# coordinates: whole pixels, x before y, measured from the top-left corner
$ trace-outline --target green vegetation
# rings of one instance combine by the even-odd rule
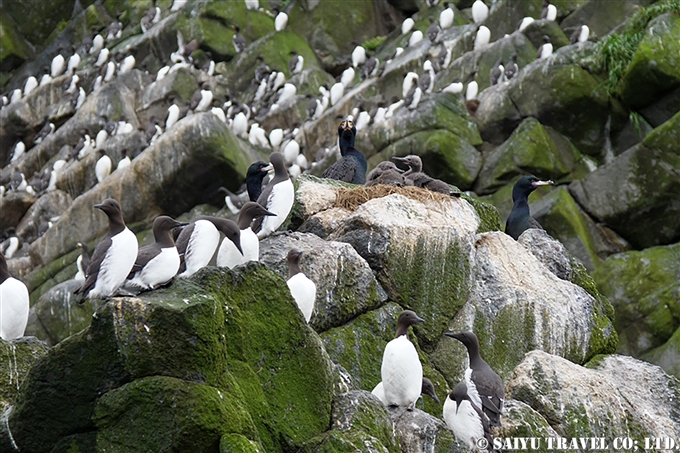
[[[386,41],[387,37],[388,36],[377,36],[372,38],[365,41],[362,45],[366,50],[367,51],[376,51],[376,49]]]
[[[648,7],[639,9],[631,18],[622,32],[618,34],[612,34],[603,39],[596,48],[595,59],[601,71],[607,73],[606,89],[611,95],[615,95],[615,90],[625,71],[632,60],[635,52],[644,35],[648,23],[653,19],[665,13],[672,12],[680,15],[680,0],[664,0]]]

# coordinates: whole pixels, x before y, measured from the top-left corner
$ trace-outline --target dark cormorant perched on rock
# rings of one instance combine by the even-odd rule
[[[338,127],[339,145],[342,157],[324,172],[322,177],[346,182],[356,184],[365,184],[366,180],[367,163],[366,159],[359,151],[354,148],[354,144],[356,135],[356,129],[352,118],[345,118]]]
[[[543,181],[535,176],[524,176],[518,180],[513,189],[512,195],[514,206],[506,222],[505,232],[516,240],[526,230],[532,228],[543,229],[537,221],[531,217],[528,202],[528,195],[540,186],[553,184],[553,181]]]

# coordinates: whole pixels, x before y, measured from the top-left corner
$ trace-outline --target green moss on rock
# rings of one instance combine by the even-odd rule
[[[550,128],[544,126],[534,118],[527,118],[517,127],[508,140],[487,156],[476,183],[476,192],[481,193],[487,193],[505,185],[521,174],[534,174],[542,178],[559,180],[571,173],[581,156],[579,151],[563,136]]]
[[[391,144],[377,155],[371,158],[370,164],[374,165],[393,156],[403,156],[411,154],[419,155],[423,161],[424,171],[431,176],[443,180],[464,190],[469,189],[476,178],[481,166],[481,155],[470,143],[444,128],[426,131],[416,132]]]
[[[680,140],[680,112],[678,112],[670,119],[650,132],[644,140],[643,144],[651,149],[655,149],[670,153],[671,152],[677,152],[677,147]]]
[[[633,108],[643,107],[657,99],[663,94],[680,85],[680,61],[677,57],[680,53],[680,6],[677,6],[678,10],[674,13],[666,13],[650,21],[644,34],[629,64],[616,88],[617,92],[624,101]]]
[[[221,437],[219,447],[219,453],[264,453],[265,451],[259,443],[255,442],[240,434],[236,434],[230,433],[231,434],[226,434]]]
[[[612,256],[592,274],[601,292],[610,299],[616,311],[614,324],[620,336],[619,351],[637,357],[667,342],[680,326],[680,287],[677,282],[680,271],[680,243],[669,246],[653,247],[640,252],[632,251]]]
[[[0,412],[4,412],[8,406],[13,404],[17,397],[20,386],[25,379],[32,365],[48,351],[47,345],[33,337],[25,337],[11,342],[0,340]]]
[[[241,434],[251,438],[256,437],[257,433],[249,414],[240,401],[230,394],[208,385],[162,376],[152,376],[136,380],[117,389],[109,391],[98,399],[93,419],[98,429],[97,440],[98,448],[103,451],[122,452],[174,452],[194,450],[199,451],[217,451],[221,436],[231,432]]]

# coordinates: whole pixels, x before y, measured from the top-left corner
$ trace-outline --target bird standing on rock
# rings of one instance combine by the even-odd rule
[[[481,357],[479,351],[479,342],[477,336],[471,331],[459,333],[445,333],[445,335],[456,339],[462,343],[466,347],[469,357],[469,366],[465,372],[465,384],[467,388],[467,392],[470,402],[477,406],[488,420],[491,426],[501,426],[501,416],[505,394],[505,390],[502,379],[498,375]]]
[[[531,217],[528,202],[528,195],[540,186],[553,184],[553,181],[543,181],[533,175],[531,176],[525,176],[519,179],[513,188],[512,196],[513,200],[513,208],[506,222],[505,232],[517,241],[519,237],[525,230],[532,228],[543,229],[537,221]]]
[[[338,180],[354,184],[365,184],[366,180],[367,162],[365,157],[359,151],[354,148],[356,129],[352,118],[348,117],[341,122],[338,128],[339,146],[342,157],[322,174],[323,178]]]
[[[263,216],[275,216],[276,214],[268,211],[262,206],[255,202],[247,202],[240,210],[237,224],[240,231],[240,238],[241,250],[239,251],[233,242],[223,240],[218,251],[216,262],[217,266],[223,267],[227,267],[231,269],[238,265],[251,261],[259,261],[259,240],[257,236],[253,231],[251,227],[253,220]]]
[[[238,254],[242,254],[240,239],[240,230],[235,222],[227,219],[209,216],[202,216],[193,220],[182,230],[177,238],[176,245],[180,258],[180,263],[178,273],[178,277],[189,277],[208,264],[213,256],[219,244],[221,231],[225,236],[224,241],[232,243]]]
[[[177,274],[180,264],[180,257],[171,232],[175,228],[184,226],[188,223],[181,223],[167,216],[158,216],[153,223],[154,243],[139,249],[135,262],[127,277],[124,287],[129,290],[152,290],[167,283]]]
[[[487,450],[492,451],[492,444],[493,439],[488,418],[483,413],[480,407],[473,403],[468,393],[467,386],[465,381],[461,381],[446,398],[443,407],[443,418],[447,425],[452,431],[458,440],[467,445],[471,451],[477,450],[481,439],[485,439],[488,445]]]
[[[107,215],[109,222],[109,227],[106,235],[96,246],[89,265],[86,270],[85,283],[74,292],[88,298],[107,298],[113,295],[125,281],[136,260],[138,249],[137,237],[125,226],[120,205],[115,199],[107,199],[94,207],[103,211]]]
[[[294,200],[294,187],[286,169],[284,159],[281,153],[275,152],[270,154],[270,162],[275,171],[274,177],[264,189],[256,201],[268,211],[275,214],[275,216],[267,216],[258,218],[253,225],[253,230],[260,239],[268,236],[281,226],[288,216],[292,207]]]
[[[381,374],[387,406],[396,406],[405,407],[409,410],[413,410],[415,403],[419,397],[421,392],[423,375],[422,366],[415,347],[408,337],[408,330],[409,326],[424,322],[416,313],[410,310],[405,310],[398,316],[396,336],[386,345],[383,355],[381,369]]]
[[[29,313],[29,295],[28,290],[25,284],[19,280],[12,277],[9,272],[7,263],[4,255],[0,252],[0,338],[6,341],[17,339],[23,337],[27,325]]]
[[[311,318],[314,308],[316,297],[316,284],[303,273],[300,268],[300,259],[304,252],[297,249],[291,249],[287,256],[287,261],[289,272],[289,276],[287,283],[291,293],[306,321],[308,323]]]

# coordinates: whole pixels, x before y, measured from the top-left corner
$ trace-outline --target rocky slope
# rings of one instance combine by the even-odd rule
[[[521,32],[516,27],[524,16],[541,17],[541,1],[496,1],[486,21],[492,42],[477,50],[469,0],[454,1],[455,25],[442,31],[437,44],[427,39],[406,47],[410,34],[400,34],[401,22],[410,15],[423,33],[444,8],[417,0],[357,2],[340,12],[336,3],[298,0],[279,4],[290,17],[285,31],[274,30],[274,2],[261,1],[262,11],[246,9],[245,2],[157,1],[162,17],[145,32],[139,27],[151,1],[60,1],[48,11],[27,11],[20,1],[1,5],[0,79],[9,101],[0,111],[1,231],[22,240],[9,265],[31,290],[32,312],[28,332],[54,347],[30,340],[1,344],[5,379],[0,437],[1,451],[346,451],[465,451],[441,420],[441,406],[426,397],[414,412],[389,411],[368,393],[380,380],[382,348],[394,335],[396,317],[403,308],[413,309],[426,320],[411,337],[441,400],[461,380],[466,364],[466,350],[442,333],[473,329],[479,336],[483,356],[505,381],[508,397],[500,436],[576,437],[680,437],[680,392],[678,358],[680,351],[680,272],[677,265],[679,170],[676,142],[680,128],[680,5],[677,0],[557,1],[557,21],[536,20]],[[460,199],[444,199],[412,193],[363,193],[307,175],[296,178],[296,204],[283,232],[261,242],[261,262],[229,271],[211,266],[192,278],[139,297],[79,306],[72,299],[78,241],[94,245],[107,227],[91,206],[110,196],[120,199],[126,221],[144,243],[153,217],[164,214],[190,219],[201,214],[229,215],[217,190],[222,185],[236,192],[250,163],[265,158],[275,146],[238,131],[235,117],[241,109],[265,131],[295,129],[309,175],[319,175],[335,159],[338,118],[389,105],[393,96],[402,97],[402,81],[409,70],[422,75],[424,60],[437,61],[434,88],[414,109],[401,108],[390,118],[360,129],[356,145],[374,165],[393,156],[420,154],[427,172],[468,192]],[[517,242],[499,231],[510,210],[510,191],[519,174],[555,179],[557,186],[531,195],[531,211],[548,232],[528,231]],[[399,46],[405,48],[379,75],[362,79],[359,67],[340,99],[315,118],[308,118],[307,105],[349,67],[355,43],[362,43],[384,63]],[[316,308],[307,326],[284,284],[286,252],[293,246],[306,251],[301,267],[317,284]],[[81,52],[76,91],[68,93],[72,78],[66,73],[24,94],[29,75],[39,80],[59,52],[70,54]],[[293,97],[278,104],[275,91],[256,101],[258,56],[297,89]],[[83,53],[83,42],[100,31],[118,74],[98,84],[97,54]],[[184,111],[198,87],[210,87],[214,100],[204,112],[194,111],[166,129],[167,108],[174,104]],[[178,29],[185,43],[198,40],[192,64],[176,66],[160,79],[156,73],[176,57]],[[519,75],[506,82],[489,87],[489,72],[498,59],[507,62],[516,53]],[[100,148],[116,165],[128,155],[133,162],[98,182],[95,170]],[[474,78],[480,89],[474,103],[442,90],[455,82]],[[568,37],[583,22],[592,29],[589,42],[569,45]],[[549,37],[556,51],[549,58],[535,59],[543,34]],[[287,66],[293,50],[305,57],[304,71],[293,75]],[[248,47],[235,52],[232,25],[239,25]],[[100,134],[103,140],[77,158],[75,148]],[[16,190],[10,180],[21,172],[34,190]],[[133,54],[136,66],[122,75],[117,64]],[[121,37],[106,37],[117,19],[123,24]],[[38,142],[39,131],[52,122],[56,130]],[[50,191],[44,182],[61,159]],[[211,59],[217,64],[212,75],[204,69]],[[446,68],[437,60],[451,52]],[[19,141],[27,150],[14,158]],[[304,160],[291,162],[304,172]],[[18,88],[23,96],[9,103]]]

